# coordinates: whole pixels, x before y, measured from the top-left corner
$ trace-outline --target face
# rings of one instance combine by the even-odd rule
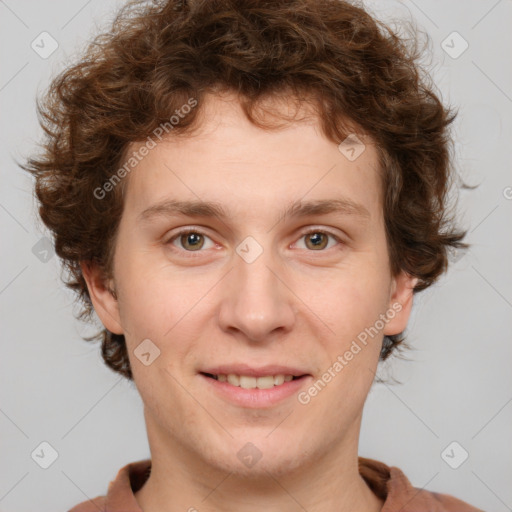
[[[241,473],[289,470],[319,459],[356,450],[363,406],[374,376],[384,334],[397,334],[405,328],[410,310],[413,283],[407,275],[391,276],[387,251],[376,149],[366,137],[364,151],[354,160],[321,134],[316,120],[294,122],[276,131],[260,129],[249,122],[233,97],[209,96],[203,105],[201,131],[190,137],[169,139],[150,150],[129,176],[125,196],[125,207],[116,240],[113,283],[104,283],[96,268],[83,266],[94,306],[104,325],[112,332],[125,335],[135,382],[144,403],[146,422],[153,458],[167,450],[208,467]],[[107,284],[116,288],[117,300],[107,291]],[[253,467],[250,459],[262,457]],[[189,203],[209,203],[193,207]]]

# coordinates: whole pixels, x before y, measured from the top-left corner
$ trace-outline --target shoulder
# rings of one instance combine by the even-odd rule
[[[385,501],[381,512],[485,512],[480,509],[474,507],[469,504],[450,495],[438,493],[414,487],[400,469],[396,467],[390,467],[381,462],[370,459],[359,458],[359,470],[361,475],[375,494]]]
[[[444,494],[413,487],[402,471],[399,468],[393,467],[390,470],[391,477],[390,482],[390,489],[388,499],[391,505],[389,512],[402,508],[402,512],[414,511],[437,512],[483,512],[483,511],[451,495]],[[381,512],[388,512],[387,508]]]
[[[80,503],[67,512],[107,512],[142,512],[135,498],[134,493],[142,487],[150,474],[151,468],[151,459],[146,459],[139,461],[130,463],[122,467],[118,472],[116,476],[108,485],[108,491],[106,495],[97,497]]]

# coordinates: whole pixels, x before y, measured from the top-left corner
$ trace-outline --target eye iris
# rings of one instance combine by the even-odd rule
[[[326,245],[327,241],[327,237],[324,233],[316,232],[317,233],[312,233],[306,236],[306,245],[310,248],[311,248],[308,243],[308,242],[312,241],[314,250],[319,248],[323,249]]]
[[[187,233],[182,235],[181,236],[181,243],[186,249],[190,249],[194,250],[201,249],[204,244],[204,240],[201,234],[197,233]]]

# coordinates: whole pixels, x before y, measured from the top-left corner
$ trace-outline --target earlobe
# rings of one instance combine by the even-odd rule
[[[104,327],[114,334],[123,334],[123,329],[121,325],[119,310],[119,306],[116,293],[105,279],[102,271],[97,265],[89,261],[82,261],[80,264],[93,306]]]
[[[391,294],[388,309],[389,313],[387,316],[389,319],[383,331],[384,335],[390,336],[398,334],[404,331],[408,322],[412,308],[414,288],[418,282],[418,278],[411,276],[404,272],[402,272],[394,278],[393,288]]]

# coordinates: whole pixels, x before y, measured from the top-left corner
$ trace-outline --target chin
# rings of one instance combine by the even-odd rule
[[[219,450],[217,456],[213,455],[212,459],[207,462],[223,471],[235,474],[241,477],[251,479],[263,479],[268,480],[269,473],[276,477],[280,475],[290,474],[304,464],[305,450],[299,447],[300,443],[293,441],[293,436],[287,436],[288,443],[284,436],[272,438],[272,433],[268,438],[269,430],[259,437],[245,436],[233,439]]]

